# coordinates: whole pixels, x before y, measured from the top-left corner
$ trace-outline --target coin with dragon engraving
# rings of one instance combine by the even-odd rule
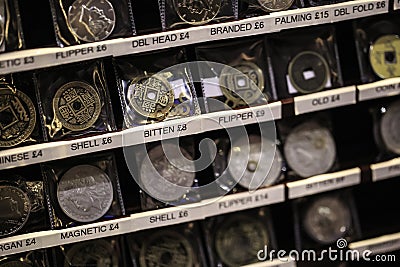
[[[103,40],[110,36],[115,26],[116,17],[114,9],[111,3],[106,0],[77,0],[69,7],[67,19],[68,25],[72,33],[79,39],[85,42],[94,42]]]
[[[290,62],[288,68],[288,73],[290,81],[294,88],[298,91],[304,94],[317,92],[325,88],[327,83],[330,78],[330,69],[328,64],[325,58],[320,54],[316,52],[312,51],[304,51],[297,54]]]
[[[325,244],[332,243],[343,237],[349,230],[351,226],[351,213],[349,207],[342,202],[338,197],[324,196],[312,202],[305,212],[303,220],[303,225],[306,232],[312,239],[320,243]]]
[[[148,155],[142,162],[140,170],[140,182],[146,192],[152,197],[161,201],[169,202],[178,200],[184,197],[188,190],[193,184],[195,177],[193,158],[183,147],[169,143],[164,143],[149,150]],[[168,151],[167,157],[165,151]]]
[[[20,230],[26,223],[28,219],[31,209],[31,205],[29,197],[26,192],[19,188],[15,186],[7,185],[2,185],[0,188],[0,236],[4,236],[12,234]]]
[[[64,267],[79,266],[89,266],[112,267],[119,267],[118,257],[113,248],[110,242],[100,239],[98,240],[82,242],[75,244],[67,250],[64,262]]]
[[[228,170],[233,179],[243,187],[252,190],[274,184],[280,176],[283,164],[282,155],[276,147],[275,143],[265,138],[261,139],[261,137],[256,135],[250,135],[248,136],[243,136],[237,139],[232,142],[232,147],[229,152],[228,157]]]
[[[145,267],[162,267],[166,266],[183,267],[191,267],[195,266],[195,258],[193,248],[188,239],[179,233],[174,231],[160,230],[153,234],[145,240],[140,251],[140,266]]]
[[[56,118],[59,120],[63,127],[72,131],[81,131],[90,128],[98,119],[101,112],[101,101],[98,93],[92,86],[87,83],[79,81],[73,81],[65,84],[58,89],[53,99],[53,107]]]
[[[308,177],[324,173],[330,170],[335,162],[336,154],[336,149],[335,142],[332,135],[328,129],[314,122],[306,122],[294,128],[289,135],[288,135],[284,145],[284,152],[288,164],[300,177]]]
[[[175,9],[179,17],[185,22],[192,25],[200,25],[205,24],[213,20],[218,14],[222,5],[222,0],[173,0]]]
[[[222,69],[219,81],[221,90],[226,98],[226,104],[233,108],[245,105],[249,105],[257,101],[264,96],[262,93],[264,89],[264,76],[262,71],[260,67],[253,63],[248,61],[244,61],[231,67],[228,66]]]
[[[375,40],[370,47],[369,54],[369,58],[371,66],[376,75],[383,79],[388,78],[396,77],[400,76],[400,37],[397,35],[390,34],[388,35],[384,35]]]
[[[13,261],[3,262],[5,263],[0,263],[0,267],[32,267],[33,265],[27,262],[18,260],[11,260]]]
[[[64,173],[58,182],[57,195],[58,202],[62,210],[67,216],[76,221],[83,222],[92,222],[102,217],[110,209],[113,199],[113,188],[111,180],[107,174],[97,167],[84,164],[86,165],[78,165],[71,168]]]
[[[239,215],[234,215],[221,223],[215,234],[215,248],[218,255],[222,262],[228,266],[241,266],[257,262],[257,253],[260,249],[269,244],[269,235],[265,225],[267,224],[249,216]]]
[[[400,101],[396,101],[391,104],[387,109],[385,114],[381,117],[380,129],[383,142],[387,149],[396,154],[400,154],[400,131],[399,133],[400,125]]]
[[[36,111],[32,100],[25,94],[19,90],[12,90],[9,88],[0,88],[0,147],[10,147],[15,146],[23,142],[31,136],[36,124]]]
[[[129,108],[131,108],[139,114],[143,116],[148,118],[161,120],[165,118],[171,110],[173,106],[174,102],[174,94],[173,89],[170,84],[165,78],[160,75],[155,74],[151,76],[145,76],[132,80],[132,81],[128,89],[128,98]]]
[[[258,0],[259,5],[266,11],[269,12],[280,11],[289,9],[292,5],[294,1],[295,0]]]

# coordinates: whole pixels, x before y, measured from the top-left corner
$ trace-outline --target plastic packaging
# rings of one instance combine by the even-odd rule
[[[4,52],[11,51],[20,50],[25,48],[25,44],[19,11],[18,0],[2,0],[0,3],[0,52]]]
[[[250,17],[268,14],[274,12],[304,7],[304,0],[282,0],[278,1],[258,0],[239,0],[239,17],[242,18]]]
[[[75,138],[91,134],[109,132],[115,130],[115,125],[107,83],[104,72],[104,65],[102,60],[89,61],[40,70],[35,73],[36,87],[39,101],[40,113],[44,127],[45,137],[45,141],[52,141]]]
[[[126,0],[62,0],[58,1],[54,0],[50,0],[52,14],[57,43],[61,47],[85,43],[132,36],[136,34],[130,1]]]

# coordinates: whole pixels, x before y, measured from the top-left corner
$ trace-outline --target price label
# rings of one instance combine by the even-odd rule
[[[341,3],[336,6],[332,7],[333,17],[334,15],[334,21],[339,21],[358,18],[363,17],[369,16],[377,14],[387,13],[389,5],[388,4],[388,0],[379,0],[377,1],[356,1]]]
[[[10,238],[6,238],[0,241],[0,256],[3,256],[17,253],[26,251],[35,250],[41,248],[42,248],[42,241],[40,236],[36,237],[34,237],[30,234],[32,237],[28,238],[24,238],[18,239],[18,237]],[[23,235],[21,237],[25,236],[27,235]]]
[[[225,23],[219,24],[215,26],[211,26],[209,30],[209,38],[218,39],[238,37],[242,37],[243,35],[247,36],[271,31],[271,22],[272,22],[271,18],[267,17],[268,18],[253,18],[245,20],[239,23]]]
[[[359,100],[362,101],[379,98],[384,97],[392,96],[400,94],[400,78],[389,78],[391,79],[386,79],[372,83],[362,85],[358,85],[357,87],[359,91]]]
[[[389,253],[387,252],[395,251],[400,249],[400,233],[394,233],[396,234],[387,235],[375,238],[360,241],[349,244],[349,248],[353,250],[356,250],[362,253],[366,251],[371,251],[371,254],[375,255],[378,254]]]
[[[400,176],[400,158],[397,158],[392,160],[375,164],[373,164],[370,166],[372,173],[372,179],[374,182],[394,177]]]
[[[122,146],[122,133],[114,133],[106,134],[99,136],[92,137],[79,139],[79,141],[74,140],[74,141],[69,142],[70,155],[76,155],[83,154],[110,149],[116,148]]]

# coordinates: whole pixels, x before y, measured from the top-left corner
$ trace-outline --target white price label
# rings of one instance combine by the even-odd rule
[[[393,234],[382,236],[375,238],[360,241],[349,244],[349,248],[353,250],[356,250],[362,253],[366,251],[371,251],[371,254],[375,255],[376,254],[381,254],[390,252],[395,251],[400,249],[400,233],[397,233]]]
[[[372,180],[374,181],[378,181],[394,177],[400,176],[400,158],[397,158],[392,160],[384,162],[373,164],[370,166],[372,173]]]
[[[288,183],[287,186],[289,190],[289,199],[292,199],[315,194],[322,192],[329,191],[341,188],[347,187],[361,183],[361,171],[358,167],[353,169],[351,169],[328,174],[324,174],[301,180],[293,182]]]
[[[3,238],[0,242],[0,256],[2,256],[19,253],[21,252],[34,250],[39,249],[43,247],[42,240],[45,236],[41,236],[38,231],[38,233],[33,234],[28,234],[7,238]]]
[[[393,6],[394,10],[396,10],[400,9],[400,0],[394,0],[394,8]]]
[[[295,110],[295,114],[297,115],[305,113],[317,111],[346,105],[355,104],[356,102],[356,86],[351,86],[342,88],[329,90],[317,93],[295,97],[294,100]]]
[[[216,25],[212,25],[209,29],[209,38],[221,39],[238,37],[247,36],[263,33],[271,31],[272,19],[268,17],[262,17],[264,18],[257,17],[259,18],[253,18],[237,23],[238,22],[230,23],[224,23]]]
[[[246,265],[241,267],[295,267],[297,266],[295,261],[289,258],[280,258],[282,259],[268,260],[262,262]],[[264,256],[263,253],[260,253],[261,258]],[[267,253],[269,252],[267,251],[266,251]]]
[[[118,133],[114,133],[106,134],[100,136],[96,136],[87,138],[83,138],[78,140],[70,141],[68,146],[70,150],[69,153],[71,156],[74,155],[84,154],[120,147],[122,144],[122,135],[119,131]]]
[[[358,85],[357,87],[359,91],[359,101],[363,101],[373,99],[384,97],[392,96],[400,94],[400,78],[389,78],[391,79],[386,79],[371,83],[362,85]]]

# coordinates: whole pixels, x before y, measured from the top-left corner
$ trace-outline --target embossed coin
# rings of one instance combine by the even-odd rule
[[[194,266],[194,254],[193,249],[187,238],[177,232],[165,230],[159,230],[144,241],[140,253],[140,266],[145,267],[162,267],[166,266],[183,267],[190,267]]]
[[[36,120],[36,111],[33,103],[27,95],[18,90],[13,91],[8,88],[0,88],[0,147],[11,147],[19,144],[29,138],[35,128]]]
[[[19,188],[14,186],[5,185],[0,187],[0,236],[4,236],[15,233],[23,227],[26,223],[28,219],[30,212],[31,208],[31,204],[28,196],[23,190]]]
[[[173,106],[174,102],[174,93],[172,88],[169,82],[164,78],[159,75],[153,75],[151,76],[138,78],[133,80],[130,85],[128,90],[129,92],[128,96],[129,106],[135,110],[138,113],[143,116],[154,119],[162,119],[166,117],[170,111]]]
[[[349,230],[351,226],[351,213],[347,205],[346,205],[336,197],[321,197],[314,201],[306,210],[303,221],[305,231],[311,238],[320,243],[327,244],[332,243],[343,237]]]
[[[113,188],[112,183],[107,174],[97,167],[90,165],[77,165],[68,170],[61,178],[58,184],[57,193],[58,203],[65,214],[73,220],[81,222],[92,222],[102,217],[109,209],[113,200]]]
[[[101,41],[110,36],[115,26],[115,22],[116,18],[113,6],[108,0],[77,0],[69,7],[67,19],[68,24],[73,34],[82,41],[89,42]]]
[[[148,153],[149,159],[145,158],[142,163],[140,171],[141,182],[144,190],[151,196],[156,199],[167,202],[179,200],[187,194],[187,188],[192,186],[194,181],[195,176],[193,158],[186,150],[173,144],[167,143],[152,148]],[[164,151],[169,151],[167,157]],[[179,153],[179,149],[182,154]]]
[[[396,77],[400,76],[400,40],[399,36],[395,35],[385,35],[378,38],[370,47],[369,55],[370,63],[374,72],[381,78],[387,78]]]
[[[288,72],[290,81],[296,90],[302,93],[313,93],[324,89],[330,76],[329,71],[329,67],[327,62],[322,55],[316,52],[312,51],[303,51],[295,56],[289,63]]]
[[[64,264],[65,267],[78,266],[88,266],[111,267],[118,267],[118,257],[110,243],[104,240],[97,240],[93,241],[90,241],[78,243],[69,248],[66,254]]]
[[[241,266],[257,262],[257,253],[260,249],[269,244],[269,236],[265,224],[260,222],[260,221],[250,217],[241,215],[234,215],[222,223],[215,234],[215,246],[217,254],[224,264],[228,266]]]
[[[400,101],[396,101],[388,107],[386,112],[383,116],[381,120],[380,127],[382,139],[387,149],[396,154],[400,154],[400,130],[399,132],[400,126]]]
[[[228,169],[233,179],[239,183],[242,186],[249,189],[257,189],[257,187],[262,187],[270,185],[276,182],[281,173],[282,165],[282,157],[274,142],[264,138],[262,140],[260,136],[253,135],[249,135],[237,139],[232,143],[232,147],[228,155]],[[261,139],[263,143],[261,148]]]
[[[309,177],[315,175],[324,173],[330,170],[335,162],[336,152],[335,142],[330,132],[327,128],[321,126],[314,122],[306,122],[294,128],[288,136],[284,145],[284,151],[288,165],[301,177]]]
[[[222,4],[222,0],[173,0],[175,9],[179,17],[185,22],[189,24],[196,25],[200,25],[205,24],[209,22],[215,18],[218,14]]]
[[[241,105],[249,105],[257,101],[263,96],[262,92],[264,89],[264,78],[262,70],[255,64],[250,62],[242,62],[232,67],[226,67],[221,71],[220,80],[220,88],[224,95],[227,99],[226,104],[234,108]]]
[[[258,0],[259,5],[266,11],[269,12],[277,11],[286,10],[291,7],[294,1],[295,0]]]
[[[29,263],[22,261],[12,260],[14,261],[3,262],[5,263],[0,263],[0,267],[32,267],[33,265]]]
[[[81,131],[90,128],[97,120],[101,112],[101,103],[100,98],[96,90],[91,86],[84,82],[76,81],[67,83],[58,89],[53,99],[53,108],[57,119],[61,122],[62,126],[72,131]]]

